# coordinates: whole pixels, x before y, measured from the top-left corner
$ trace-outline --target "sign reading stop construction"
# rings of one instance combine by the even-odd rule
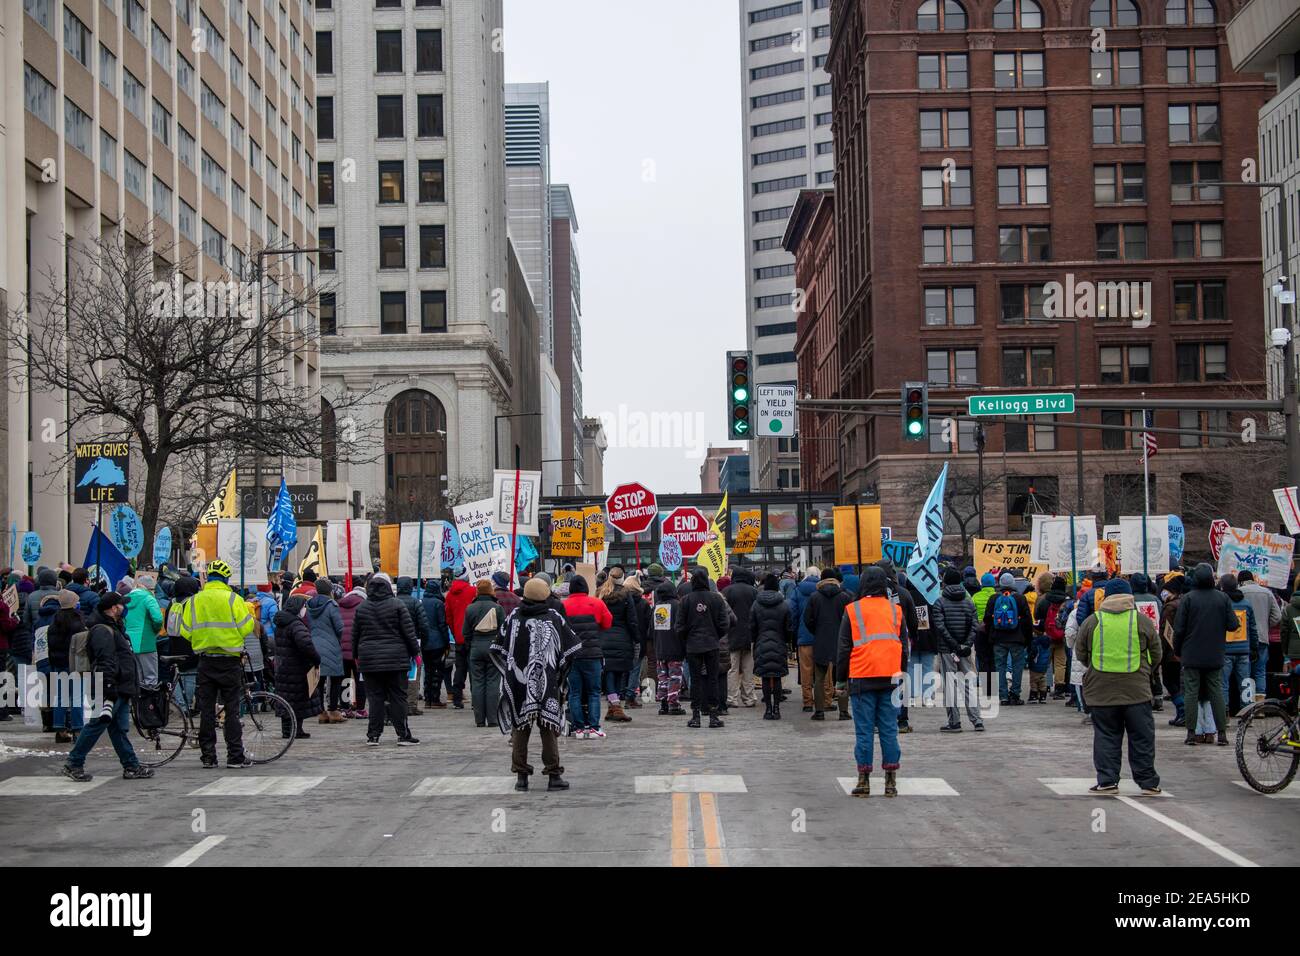
[[[658,512],[657,501],[654,493],[640,483],[634,482],[618,486],[606,500],[606,508],[609,524],[626,535],[635,535],[646,531],[652,524]]]
[[[664,518],[662,533],[665,538],[672,538],[679,543],[682,555],[688,559],[696,557],[712,537],[709,520],[698,508],[689,506],[676,508]]]
[[[756,390],[757,434],[770,437],[790,437],[796,433],[795,403],[797,390],[794,386],[767,386],[759,385]]]
[[[1075,414],[1075,399],[1072,393],[1040,393],[1038,394],[1000,394],[973,396],[968,397],[968,415],[973,416],[987,416],[1041,414]]]

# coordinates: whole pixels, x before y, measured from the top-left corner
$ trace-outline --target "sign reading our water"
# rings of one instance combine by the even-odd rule
[[[129,442],[92,441],[74,444],[74,503],[83,504],[117,503],[126,501],[128,497],[129,455]]]
[[[142,522],[137,513],[128,505],[121,504],[113,509],[109,523],[111,540],[127,559],[134,559],[142,551],[144,538]]]
[[[30,531],[23,534],[21,551],[23,562],[28,565],[35,565],[40,559],[42,552],[42,542],[40,536],[36,532]]]
[[[990,416],[1036,414],[1072,414],[1076,411],[1074,395],[1070,393],[1040,393],[1038,394],[1001,394],[972,396],[968,397],[968,414],[972,416]]]

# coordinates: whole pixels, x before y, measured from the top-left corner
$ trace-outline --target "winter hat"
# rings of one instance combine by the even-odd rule
[[[1254,580],[1253,572],[1249,570],[1241,570],[1237,575],[1238,585],[1243,584]]]
[[[315,582],[318,578],[317,572],[311,568],[307,568],[303,574],[303,580],[306,582]]]
[[[980,578],[980,583],[982,587],[996,587],[997,581],[991,573],[985,573]]]
[[[626,588],[636,595],[640,595],[644,593],[643,588],[637,575],[631,575],[626,578]]]
[[[585,578],[579,575],[575,575],[569,582],[569,595],[580,594],[590,594],[589,584]]]
[[[1003,588],[1013,588],[1015,585],[1015,578],[1010,572],[1003,572],[998,580],[998,585]]]
[[[98,604],[98,608],[101,612],[124,603],[123,597],[119,593],[112,591],[108,591],[101,596]]]
[[[761,589],[769,591],[778,591],[780,580],[775,573],[769,572],[762,578]]]
[[[31,594],[36,590],[35,585],[29,577],[24,576],[19,582],[17,587],[20,594]]]
[[[954,567],[944,571],[943,580],[943,585],[960,585],[962,582],[962,575]]]
[[[145,590],[153,590],[157,583],[155,575],[151,572],[142,572],[135,577],[136,586]]]
[[[128,576],[121,579],[118,584],[116,590],[120,595],[125,596],[131,592],[135,587],[135,580]]]
[[[962,571],[962,577],[974,577],[978,575],[974,566],[966,566]]]
[[[495,590],[492,580],[484,578],[479,580],[476,584],[476,591],[478,596],[489,596],[493,595]]]
[[[551,589],[549,584],[541,579],[540,574],[529,579],[524,588],[524,598],[530,601],[541,603],[545,603],[551,594]]]
[[[497,588],[508,588],[510,583],[510,577],[507,571],[498,571],[493,573],[491,577],[491,583]]]
[[[174,584],[173,595],[174,599],[178,601],[190,597],[199,592],[202,588],[200,581],[195,577],[191,575],[181,575]]]
[[[63,589],[57,592],[57,596],[60,608],[67,609],[79,607],[79,595],[75,592],[65,589]]]
[[[36,582],[40,588],[53,588],[58,586],[58,574],[53,568],[43,567],[38,570]]]
[[[328,596],[332,595],[333,585],[328,577],[318,578],[314,581],[315,594]]]
[[[541,579],[548,587],[554,584],[553,576],[546,572],[538,572],[534,577]]]
[[[663,565],[657,562],[654,562],[649,565],[647,569],[647,575],[658,577],[663,577],[665,573]]]
[[[1133,595],[1133,589],[1129,582],[1121,578],[1115,578],[1105,582],[1100,588],[1107,597],[1117,594],[1122,594]]]
[[[1237,590],[1239,583],[1237,577],[1233,574],[1229,573],[1221,576],[1218,580],[1218,585],[1219,590],[1227,592]]]
[[[809,580],[816,581],[820,579],[820,569],[816,566],[810,566],[805,573],[805,578]]]
[[[1135,572],[1129,576],[1132,589],[1135,594],[1144,594],[1149,592],[1150,588],[1150,579],[1143,572]]]
[[[1067,580],[1062,576],[1058,575],[1053,578],[1051,586],[1051,591],[1061,592],[1065,592],[1067,588]]]
[[[303,594],[292,595],[285,603],[284,610],[289,614],[300,617],[304,615],[306,611],[307,597]]]

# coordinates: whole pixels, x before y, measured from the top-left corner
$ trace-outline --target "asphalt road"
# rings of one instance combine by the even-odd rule
[[[572,790],[549,794],[539,773],[529,793],[514,793],[507,740],[495,730],[474,728],[471,711],[431,711],[411,721],[421,746],[398,749],[390,729],[381,748],[366,748],[361,724],[317,725],[278,762],[244,771],[202,770],[195,749],[159,771],[152,781],[124,782],[105,736],[86,764],[96,781],[78,786],[58,776],[64,747],[14,721],[0,727],[0,865],[183,866],[365,864],[446,865],[507,864],[702,866],[803,865],[1055,865],[1236,866],[1293,864],[1300,841],[1300,782],[1279,797],[1264,797],[1242,786],[1231,747],[1184,747],[1182,730],[1165,725],[1170,713],[1158,714],[1157,764],[1167,796],[1092,798],[1091,729],[1059,702],[1002,709],[983,734],[940,735],[943,711],[912,709],[913,734],[904,736],[899,798],[883,797],[883,773],[876,772],[870,799],[850,798],[841,782],[854,776],[852,722],[811,723],[794,696],[779,723],[761,720],[762,709],[733,709],[724,729],[688,729],[683,718],[659,717],[652,706],[632,711],[633,723],[608,725],[606,740],[564,740],[561,755]]]

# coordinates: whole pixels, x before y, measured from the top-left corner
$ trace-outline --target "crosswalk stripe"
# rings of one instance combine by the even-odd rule
[[[1300,799],[1300,792],[1292,791],[1284,791],[1272,794],[1257,794],[1272,799]],[[1233,784],[1248,790],[1253,793],[1258,793],[1246,782],[1241,780],[1233,781]]]
[[[748,793],[743,776],[737,775],[684,774],[663,776],[636,776],[635,781],[635,793],[640,794],[695,793]]]
[[[303,794],[321,784],[326,778],[322,776],[313,777],[305,776],[224,776],[190,792],[188,796],[294,796]]]
[[[464,776],[466,777],[426,777],[415,786],[409,795],[416,797],[460,795],[496,795],[514,792],[515,777]]]
[[[81,783],[63,777],[41,776],[15,776],[0,782],[0,796],[75,796],[97,788],[110,779],[105,776],[97,776],[91,782]]]
[[[959,796],[958,792],[942,778],[931,778],[899,776],[896,780],[899,796]],[[838,777],[837,782],[846,794],[850,794],[857,781],[856,777]],[[883,794],[883,780],[877,785],[882,788],[878,790],[873,789],[873,796],[877,793]]]
[[[209,850],[226,840],[226,835],[211,835],[206,837],[193,847],[168,862],[164,867],[187,867]]]
[[[1095,778],[1088,778],[1039,778],[1039,782],[1057,795],[1068,796],[1099,796],[1089,792],[1091,787],[1097,784]],[[1120,780],[1119,785],[1119,794],[1128,796],[1141,795],[1141,788],[1131,780]],[[1169,791],[1163,791],[1159,796],[1164,797],[1173,796]]]

